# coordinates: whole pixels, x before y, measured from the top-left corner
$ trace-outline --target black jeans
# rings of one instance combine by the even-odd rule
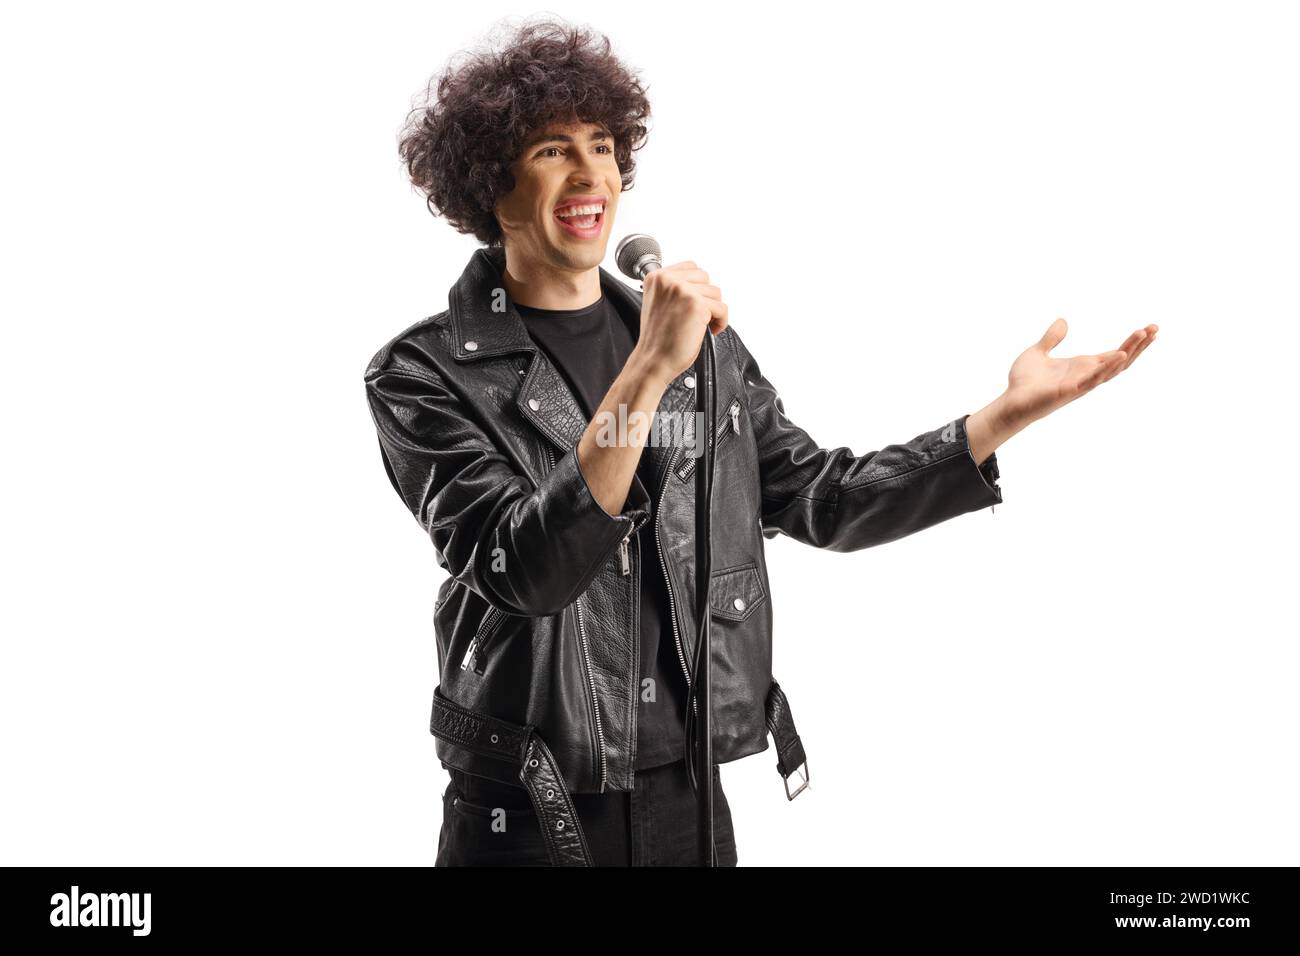
[[[699,866],[697,802],[690,786],[684,759],[636,773],[633,792],[571,793],[595,866]],[[452,778],[443,796],[443,818],[435,866],[549,866],[549,862],[534,810],[525,789],[448,768]],[[719,866],[737,866],[737,854],[729,806],[721,786],[719,767],[714,766],[714,834]]]

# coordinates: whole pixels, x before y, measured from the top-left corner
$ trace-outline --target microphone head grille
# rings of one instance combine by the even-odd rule
[[[616,248],[616,264],[622,274],[639,281],[644,278],[644,261],[650,256],[656,261],[660,260],[661,252],[658,242],[647,234],[630,234],[623,239]]]

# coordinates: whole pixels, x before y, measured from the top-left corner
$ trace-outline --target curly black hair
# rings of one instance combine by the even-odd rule
[[[459,232],[471,234],[488,246],[499,247],[504,239],[493,210],[498,199],[511,191],[515,184],[511,169],[530,135],[555,120],[603,124],[613,136],[616,158],[625,192],[634,185],[635,152],[645,144],[650,105],[640,80],[611,53],[610,40],[602,34],[552,18],[525,22],[506,38],[503,48],[456,54],[442,74],[430,80],[422,102],[410,112],[399,138],[399,152],[414,185],[424,194],[431,214],[443,216]]]

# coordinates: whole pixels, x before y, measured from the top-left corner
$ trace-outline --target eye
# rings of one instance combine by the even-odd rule
[[[607,151],[607,153],[613,153],[613,149],[607,144],[600,144],[598,147]]]
[[[560,147],[552,146],[551,147],[547,147],[540,151],[538,155],[543,156],[553,151],[559,151]]]

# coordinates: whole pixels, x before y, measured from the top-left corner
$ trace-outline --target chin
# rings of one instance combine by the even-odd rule
[[[556,249],[557,257],[567,265],[576,268],[591,268],[599,265],[604,260],[607,244],[606,240],[602,240],[585,243],[580,246],[561,246]]]

